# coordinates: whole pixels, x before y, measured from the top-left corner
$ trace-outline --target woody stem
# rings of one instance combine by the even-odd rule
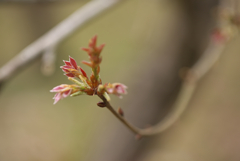
[[[98,95],[103,101],[105,104],[108,110],[110,110],[111,113],[115,116],[128,128],[134,133],[141,136],[139,129],[140,131],[140,129],[134,126],[127,121],[124,117],[117,113],[111,105],[106,99],[103,95]]]

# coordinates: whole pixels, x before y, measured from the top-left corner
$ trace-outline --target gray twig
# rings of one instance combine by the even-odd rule
[[[84,1],[82,0],[0,0],[0,3],[46,3],[57,2],[61,2],[66,1],[64,2],[71,1]]]
[[[55,70],[55,69],[56,53],[56,51],[55,53],[56,47],[54,46],[50,48],[47,48],[45,52],[43,53],[42,60],[41,70],[44,75],[48,76],[53,74]]]
[[[64,39],[76,30],[92,19],[97,16],[104,11],[112,7],[119,2],[121,1],[119,0],[92,0],[85,5],[79,9],[48,32],[28,46],[3,66],[0,69],[0,84],[1,84],[7,80],[22,67],[27,64],[33,60],[42,53],[50,48],[55,47]]]

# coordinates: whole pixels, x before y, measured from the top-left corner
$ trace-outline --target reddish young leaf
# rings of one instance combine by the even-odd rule
[[[105,45],[106,44],[103,44],[98,47],[98,52],[100,53]]]
[[[71,63],[68,61],[64,60],[62,61],[66,64],[64,65],[71,66]]]
[[[60,66],[60,68],[65,69],[71,69],[73,67],[65,65],[64,66]]]
[[[62,68],[63,72],[67,73],[71,72],[70,71],[64,68]]]
[[[83,75],[83,76],[87,78],[87,75],[85,71],[80,67],[79,67],[81,72]]]
[[[72,66],[73,67],[77,70],[78,68],[76,61],[71,57],[69,55],[69,59]]]
[[[83,61],[82,62],[82,63],[90,67],[92,67],[92,63],[91,62]]]
[[[95,35],[91,40],[90,38],[89,47],[93,48],[96,47],[97,35]]]
[[[85,48],[80,48],[84,51],[89,52],[90,50],[91,49]]]
[[[69,73],[65,74],[66,76],[71,77],[75,77],[73,73]]]
[[[86,81],[89,86],[92,87],[92,82],[91,84],[90,80],[87,79]]]

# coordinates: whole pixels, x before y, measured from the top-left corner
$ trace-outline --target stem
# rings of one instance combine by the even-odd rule
[[[113,113],[114,115],[115,116],[127,127],[134,133],[138,135],[141,135],[140,130],[139,132],[140,129],[136,127],[129,123],[126,119],[116,112],[112,106],[111,105],[106,99],[103,95],[98,95],[103,101],[106,105],[107,109],[111,111],[112,115]]]
[[[95,68],[92,68],[92,71],[96,80],[98,80],[99,77],[97,73],[97,67],[93,67]]]

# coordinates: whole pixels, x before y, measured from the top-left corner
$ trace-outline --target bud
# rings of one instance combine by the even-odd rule
[[[109,95],[105,92],[104,91],[103,95],[106,99],[109,103],[110,101],[111,100]]]
[[[118,96],[120,98],[122,98],[121,94],[127,94],[127,90],[126,92],[127,86],[123,85],[125,84],[117,83],[109,84],[111,83],[109,83],[105,85],[108,93],[110,94],[114,94]]]
[[[104,86],[100,84],[98,87],[98,93],[103,94],[105,91],[105,87]]]
[[[87,48],[82,48],[82,50],[86,51],[88,54],[91,62],[88,62],[84,61],[83,64],[85,64],[91,67],[92,68],[98,67],[102,60],[101,56],[100,55],[100,54],[102,50],[105,45],[106,44],[103,44],[97,47],[96,44],[97,46],[97,36],[95,36],[91,39],[90,39],[89,43],[89,47]]]
[[[139,134],[138,133],[135,137],[136,140],[141,140],[142,136]]]
[[[123,118],[124,114],[124,112],[123,111],[119,106],[118,110],[118,114],[122,116]]]
[[[69,61],[64,60],[63,62],[66,64],[60,67],[60,69],[61,67],[66,76],[71,77],[77,77],[78,79],[79,75],[84,75],[82,76],[87,77],[86,72],[79,66],[77,66],[77,64],[75,60],[71,57],[69,55]]]
[[[106,107],[106,104],[103,102],[99,102],[96,104],[100,107]]]
[[[56,92],[55,96],[53,97],[54,101],[54,105],[55,104],[60,100],[67,97],[72,93],[73,89],[71,85],[70,85],[63,84],[55,87],[51,90],[49,91],[51,92]]]

